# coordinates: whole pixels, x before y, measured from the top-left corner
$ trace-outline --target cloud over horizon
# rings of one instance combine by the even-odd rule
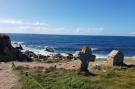
[[[80,27],[72,27],[66,28],[62,26],[60,27],[55,27],[47,23],[43,22],[36,21],[34,22],[28,22],[20,20],[9,19],[7,20],[0,20],[0,32],[3,33],[25,33],[40,34],[56,34],[71,35],[102,35],[105,29],[102,27],[86,27],[88,28]]]
[[[135,32],[130,32],[129,35],[135,35]]]

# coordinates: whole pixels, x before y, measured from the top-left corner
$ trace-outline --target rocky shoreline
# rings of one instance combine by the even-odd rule
[[[0,34],[0,45],[1,43],[0,48],[0,62],[16,61],[38,61],[42,62],[40,61],[44,62],[42,61],[47,62],[51,62],[49,63],[54,62],[56,62],[62,60],[69,60],[73,59],[73,55],[71,54],[65,53],[65,54],[64,56],[60,54],[56,54],[48,55],[47,56],[39,54],[35,54],[34,52],[27,50],[23,52],[24,51],[20,51],[23,49],[21,45],[19,44],[16,45],[16,47],[14,47],[11,45],[11,41],[9,36],[4,34]]]
[[[1,79],[0,84],[0,88],[9,89],[19,82],[18,78],[17,77],[12,71],[14,68],[15,66],[16,70],[18,67],[19,71],[21,68],[24,69],[24,73],[35,69],[38,70],[43,73],[44,71],[45,73],[46,69],[51,67],[58,68],[63,68],[69,70],[77,70],[80,68],[81,62],[82,61],[78,60],[78,57],[72,54],[64,53],[66,54],[60,54],[56,53],[48,55],[35,54],[34,52],[28,50],[24,51],[22,51],[23,47],[20,45],[16,45],[18,46],[14,47],[11,45],[11,41],[9,36],[2,34],[0,34],[0,72]],[[89,71],[93,72],[93,73],[98,71],[107,72],[108,69],[116,68],[112,65],[115,63],[119,65],[117,69],[117,70],[121,69],[124,70],[129,68],[135,66],[135,57],[124,57],[124,56],[121,52],[114,50],[106,57],[108,58],[96,58],[96,60],[92,61],[90,61],[88,68]],[[124,66],[121,66],[121,64],[124,64]],[[11,61],[15,61],[16,62],[11,62]],[[5,62],[7,63],[2,63]],[[26,68],[26,72],[25,70]],[[10,78],[10,82],[9,80]]]
[[[68,53],[64,53],[63,55],[58,53],[54,53],[49,55],[44,56],[46,55],[36,54],[33,52],[28,50],[24,51],[23,50],[22,52],[23,48],[20,44],[18,44],[14,47],[12,46],[11,41],[9,36],[4,34],[0,34],[0,45],[1,43],[0,48],[0,62],[16,61],[26,61],[24,62],[36,61],[40,62],[53,63],[61,61],[66,60],[66,61],[77,60],[77,57],[75,55]],[[107,58],[109,59],[110,58],[110,60],[113,56],[113,59],[117,54],[119,54],[118,57],[119,57],[122,55],[118,53],[120,52],[114,51],[115,52],[111,54],[110,52],[110,55],[111,57]],[[135,58],[133,57],[126,57],[123,59],[127,58],[125,59],[129,58],[127,59],[132,59],[134,60]],[[49,51],[49,49],[45,49],[48,51]],[[53,52],[52,49],[51,52]],[[97,58],[100,59],[102,58]],[[113,55],[112,57],[111,55]],[[123,56],[124,58],[124,55]]]

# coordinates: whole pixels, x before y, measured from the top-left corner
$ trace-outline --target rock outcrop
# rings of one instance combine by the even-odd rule
[[[17,57],[17,55],[19,51],[12,47],[11,42],[9,36],[4,34],[0,34],[0,61],[11,61],[16,59]]]
[[[45,48],[45,51],[50,52],[54,52],[54,49],[50,48],[46,47],[48,48]]]
[[[124,64],[123,62],[124,60],[124,55],[121,51],[117,50],[113,50],[107,57],[107,62],[110,64],[115,65],[119,65],[117,66],[121,65],[120,66]]]
[[[4,62],[16,60],[22,61],[26,60],[27,61],[31,60],[26,56],[28,55],[23,54],[19,49],[21,48],[17,49],[19,48],[15,48],[11,45],[11,41],[9,36],[4,34],[0,34],[0,62]]]
[[[17,44],[15,48],[19,50],[23,50],[23,47],[19,44]]]

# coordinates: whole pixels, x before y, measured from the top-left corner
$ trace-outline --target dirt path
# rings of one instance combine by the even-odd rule
[[[16,75],[13,73],[12,69],[11,65],[12,66],[11,64],[13,63],[9,62],[7,63],[0,63],[0,89],[10,89],[16,84],[17,84],[18,79]],[[74,62],[59,63],[45,63],[31,62],[14,62],[15,66],[17,67],[18,66],[22,66],[32,68],[41,67],[48,68],[52,66],[56,66],[58,68],[72,69],[76,69],[75,68],[76,65],[77,67],[78,61],[72,61]]]
[[[54,67],[59,68],[70,69],[74,69],[78,67],[79,67],[80,63],[80,61],[76,60],[74,61],[73,61],[62,63],[48,63],[34,62],[14,62],[15,66],[17,67],[18,66],[22,66],[30,68],[41,67],[47,68],[52,67],[56,66]]]
[[[13,87],[16,83],[17,82],[17,78],[13,72],[12,73],[11,63],[0,63],[0,89],[9,89]]]
[[[7,63],[0,63],[0,89],[10,89],[16,84],[18,80],[16,75],[13,73],[11,65],[13,63],[9,62]],[[43,67],[48,68],[52,66],[56,66],[58,68],[73,69],[74,69],[76,65],[76,61],[75,61],[68,63],[69,62],[63,63],[44,63],[30,62],[14,62],[15,66],[25,66],[31,68],[39,67]]]

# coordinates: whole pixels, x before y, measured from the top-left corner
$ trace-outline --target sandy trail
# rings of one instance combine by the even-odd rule
[[[11,63],[1,63],[0,66],[0,89],[10,89],[11,88],[16,84],[17,80],[17,76],[14,76],[16,75],[12,72]]]

